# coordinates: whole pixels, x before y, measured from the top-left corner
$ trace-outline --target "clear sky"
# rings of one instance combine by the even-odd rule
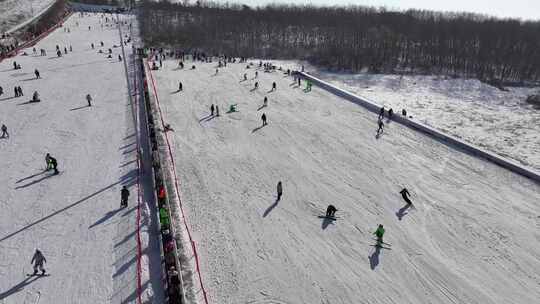
[[[393,8],[406,9],[411,8],[426,9],[440,11],[462,11],[478,13],[501,17],[511,17],[534,20],[540,20],[540,0],[213,0],[216,2],[235,2],[250,5],[257,5],[277,2],[278,3],[306,4],[325,5],[343,5],[352,4],[372,6],[385,6],[389,8]]]

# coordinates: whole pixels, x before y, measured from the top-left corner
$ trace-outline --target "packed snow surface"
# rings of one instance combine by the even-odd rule
[[[28,20],[37,15],[45,9],[55,2],[55,0],[2,0],[0,3],[0,33],[4,32]]]
[[[154,72],[165,121],[175,130],[170,132],[183,201],[199,252],[202,276],[212,303],[333,303],[479,303],[535,303],[540,297],[540,186],[532,181],[395,123],[386,121],[383,135],[376,137],[377,117],[363,108],[315,87],[308,93],[281,72],[265,73],[255,65],[248,69],[245,64],[230,64],[216,73],[217,63],[192,62],[190,58],[183,70],[177,68],[177,61],[164,61],[164,68]],[[373,233],[379,223],[387,229],[384,239],[392,249],[376,249]],[[338,208],[336,222],[321,217],[329,203]],[[408,208],[398,192],[406,186],[412,194],[413,208]],[[276,202],[276,183],[283,181],[283,198]],[[219,105],[220,117],[210,115],[210,104]],[[261,116],[265,112],[268,118],[268,126],[261,127]],[[230,104],[237,104],[237,112],[228,113]],[[278,90],[270,92],[272,82],[276,82]],[[267,107],[262,107],[265,95],[269,99]],[[183,83],[183,91],[178,91],[178,81]],[[244,72],[248,74],[248,81],[242,81]],[[254,90],[256,80],[260,86]],[[255,69],[259,76],[254,80]]]
[[[119,29],[111,21],[102,28],[99,23],[106,23],[100,15],[81,17],[75,13],[65,24],[36,45],[37,55],[30,49],[23,50],[29,55],[20,55],[0,63],[0,84],[5,92],[0,97],[0,123],[6,124],[10,137],[0,139],[0,247],[0,304],[41,303],[135,303],[137,296],[137,177],[136,133],[124,66],[116,57],[121,54],[120,41]],[[160,270],[159,249],[148,246],[148,236],[143,235],[142,280],[144,299],[154,298],[157,304],[162,298],[160,281],[152,277],[152,266]],[[36,247],[43,252],[47,260],[45,267],[50,277],[27,277],[33,271],[30,262]],[[55,176],[51,171],[45,171],[45,153],[50,154],[58,160],[60,174]],[[120,190],[124,184],[131,192],[128,208],[120,209]],[[21,85],[25,96],[15,98],[12,89]],[[41,103],[29,102],[34,91],[38,91]],[[143,210],[142,225],[149,226],[151,221]],[[57,44],[62,50],[62,57],[58,58],[54,49]],[[91,107],[87,107],[86,94],[90,94],[93,100]],[[107,48],[113,49],[112,60],[106,57]],[[101,40],[105,45],[91,50],[90,42],[98,46]],[[22,70],[13,70],[14,60],[21,65]],[[41,79],[35,79],[34,68],[39,70]],[[46,50],[47,56],[39,56],[41,47]],[[143,233],[150,228],[142,227]],[[126,46],[129,55],[130,44]]]

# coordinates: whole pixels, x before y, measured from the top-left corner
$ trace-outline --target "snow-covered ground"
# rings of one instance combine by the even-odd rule
[[[176,61],[164,61],[164,70],[154,71],[166,122],[174,129],[171,135],[184,204],[201,260],[201,272],[212,303],[416,303],[534,303],[540,296],[540,185],[483,160],[471,156],[398,124],[388,122],[382,136],[376,138],[377,116],[360,107],[317,88],[307,94],[291,83],[292,79],[279,72],[269,74],[259,70],[260,89],[254,91],[254,69],[245,70],[245,64],[230,64],[215,75],[216,63],[186,63],[186,70],[178,70]],[[386,227],[385,241],[391,244],[391,249],[375,250],[372,233],[380,222]],[[406,186],[411,193],[415,208],[408,210],[398,192]],[[320,218],[329,203],[339,208],[335,222]],[[284,196],[276,203],[276,183],[283,181]],[[219,106],[221,117],[209,116],[211,103]],[[261,113],[268,115],[268,125],[261,128]],[[239,112],[227,113],[230,104],[237,104]],[[269,98],[268,108],[261,108],[264,96]],[[178,81],[183,81],[184,91],[177,93]],[[274,80],[278,91],[268,92]],[[248,73],[249,81],[240,81],[244,72]]]
[[[48,7],[56,0],[2,0],[0,3],[0,33],[7,31],[16,26],[35,16]]]
[[[120,36],[117,26],[100,27],[101,18],[96,15],[82,18],[77,14],[68,19],[64,25],[36,45],[38,55],[32,55],[32,49],[26,49],[27,56],[21,55],[0,63],[0,84],[4,89],[4,95],[0,96],[0,122],[7,125],[11,137],[0,139],[0,205],[0,304],[40,303],[135,303],[137,296],[137,172],[136,135],[124,64],[118,60]],[[144,299],[158,303],[162,301],[159,249],[149,236],[155,223],[144,200],[142,218],[142,288]],[[26,277],[32,270],[30,260],[36,248],[41,249],[47,259],[46,269],[51,275],[47,277]],[[56,176],[44,171],[45,165],[44,155],[48,152],[58,160],[60,175]],[[124,184],[131,192],[128,208],[120,209],[120,190]],[[56,44],[63,49],[72,46],[73,51],[58,58],[55,53]],[[13,98],[14,86],[21,86],[25,97]],[[41,103],[29,103],[33,91],[39,92]],[[113,48],[113,59],[107,59],[105,53],[99,54],[98,48],[106,52],[108,48]],[[88,107],[85,97],[88,92],[93,99],[93,107]],[[22,66],[22,70],[12,70],[14,60]],[[35,79],[34,68],[39,70],[42,79]],[[47,56],[39,56],[40,47],[47,51]],[[95,51],[89,46],[92,41],[96,46]],[[98,47],[100,41],[104,42],[104,48]],[[63,28],[71,28],[70,34]]]
[[[363,74],[349,75],[324,72],[319,71],[314,73],[323,79],[342,88],[400,112],[405,107],[410,115],[431,126],[500,155],[517,161],[526,166],[540,170],[540,110],[525,101],[527,96],[538,92],[538,88],[511,88],[505,92],[474,79],[456,79],[433,76],[411,76]]]

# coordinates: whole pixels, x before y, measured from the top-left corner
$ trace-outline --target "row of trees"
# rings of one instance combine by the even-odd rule
[[[229,55],[261,58],[304,59],[329,68],[355,71],[366,70],[377,73],[431,73],[475,77],[485,80],[513,81],[540,80],[540,23],[506,19],[504,20],[466,13],[443,13],[415,10],[397,12],[359,6],[337,7],[296,6],[292,5],[273,5],[257,8],[239,5],[207,3],[191,5],[142,0],[139,17],[143,38],[147,45],[176,47],[205,50],[210,53],[224,53]]]

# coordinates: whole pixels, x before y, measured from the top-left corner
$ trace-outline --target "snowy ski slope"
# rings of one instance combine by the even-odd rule
[[[360,107],[317,88],[307,94],[281,72],[265,73],[259,69],[260,88],[254,91],[254,68],[246,69],[244,64],[230,64],[214,76],[217,63],[193,63],[189,59],[184,70],[177,69],[177,61],[165,61],[163,70],[153,71],[165,120],[175,130],[171,133],[182,197],[198,248],[204,282],[212,303],[311,303],[479,303],[535,303],[540,297],[540,186],[529,180],[483,160],[471,156],[400,125],[388,121],[383,136],[376,138],[377,117]],[[386,227],[385,241],[392,244],[391,249],[374,250],[373,232],[380,222]],[[330,203],[339,209],[336,222],[319,218]],[[415,208],[407,210],[399,192],[404,186],[411,192]],[[284,188],[283,199],[276,204],[276,183],[281,180]],[[218,104],[221,117],[209,116],[210,104]],[[237,104],[239,112],[226,114],[229,104]],[[262,112],[268,116],[268,125],[260,129]],[[269,98],[269,107],[260,109],[265,95]],[[268,92],[274,80],[277,84],[277,92]],[[182,81],[185,90],[177,93],[178,81]],[[240,81],[246,71],[249,81]]]
[[[0,32],[4,32],[10,30],[40,14],[55,2],[54,0],[4,0],[0,2]]]
[[[99,26],[105,20],[97,15],[82,18],[76,13],[66,21],[63,28],[58,29],[36,45],[38,55],[32,55],[32,49],[27,49],[28,56],[21,55],[0,63],[0,84],[4,89],[4,95],[0,96],[0,122],[8,125],[9,139],[0,139],[0,237],[0,304],[41,303],[135,303],[137,296],[137,170],[136,135],[124,64],[118,60],[120,37],[117,26]],[[159,250],[146,234],[153,222],[147,210],[142,210],[142,298],[157,303],[162,301]],[[32,271],[30,260],[36,247],[40,249],[47,259],[46,269],[51,275],[47,277],[26,277]],[[55,176],[43,171],[45,164],[44,157],[47,152],[58,159],[60,175]],[[119,209],[120,190],[124,184],[131,192],[128,209]],[[72,46],[73,51],[58,58],[55,53],[56,44],[62,48]],[[13,86],[22,86],[25,97],[13,98]],[[41,103],[28,103],[34,91],[39,91]],[[107,59],[105,53],[99,55],[98,48],[106,52],[108,48],[113,48],[113,59]],[[93,106],[88,108],[85,97],[89,92],[93,99]],[[39,69],[42,79],[35,79],[34,68]],[[14,60],[22,66],[22,70],[13,70]],[[40,47],[46,49],[47,56],[39,56]],[[95,51],[89,46],[92,41],[96,46]],[[100,41],[104,41],[104,48],[98,47]],[[64,28],[70,28],[71,33],[64,32]],[[125,48],[128,52],[132,49],[130,44]]]

